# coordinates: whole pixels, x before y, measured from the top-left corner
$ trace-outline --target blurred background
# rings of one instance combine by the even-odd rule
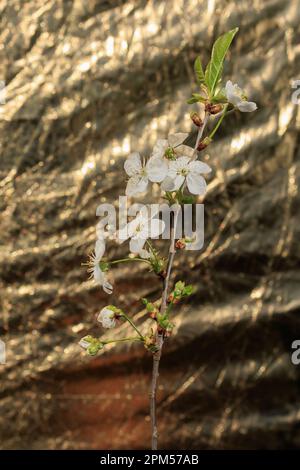
[[[89,279],[83,264],[95,244],[96,207],[103,202],[114,202],[125,189],[123,161],[135,149],[147,156],[156,140],[174,131],[191,131],[190,110],[185,100],[197,90],[192,67],[197,54],[206,65],[215,37],[238,25],[240,29],[226,62],[225,77],[239,83],[259,106],[255,114],[230,114],[209,150],[209,163],[213,170],[205,199],[205,244],[202,251],[179,255],[175,263],[183,278],[196,286],[196,294],[174,312],[175,334],[165,345],[161,365],[158,412],[161,449],[276,449],[300,447],[300,367],[291,364],[291,342],[300,338],[299,150],[300,106],[292,103],[292,81],[300,78],[300,0],[153,0],[80,0],[0,0],[0,79],[6,82],[6,103],[0,106],[0,193],[0,240],[1,304],[0,339],[6,343],[6,364],[0,365],[0,426],[1,448],[12,449],[150,448],[148,396],[153,358],[140,346],[112,347],[95,358],[86,357],[77,344],[84,334],[102,335],[94,315],[109,302],[128,310],[139,324],[145,317],[138,297],[158,298],[161,288],[159,280],[141,266],[119,267],[114,270],[114,294],[109,297]],[[126,248],[108,244],[108,258],[127,253]],[[124,325],[117,334],[126,332]]]

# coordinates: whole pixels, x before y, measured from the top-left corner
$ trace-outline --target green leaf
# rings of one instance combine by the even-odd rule
[[[218,91],[216,91],[216,93],[212,99],[212,102],[215,103],[225,103],[227,102],[227,98],[225,93],[225,89],[223,88]]]
[[[192,104],[198,102],[205,102],[206,100],[206,98],[202,95],[197,93],[193,93],[191,98],[188,100],[187,101],[188,104]]]
[[[194,292],[194,288],[193,285],[189,285],[185,287],[183,291],[183,295],[185,296],[189,296]]]
[[[205,77],[204,72],[202,66],[200,57],[198,56],[195,61],[194,64],[194,69],[196,76],[197,81],[200,85],[203,81],[204,83]]]
[[[187,104],[193,104],[198,102],[200,100],[196,99],[198,98],[192,97],[191,98],[187,100]]]
[[[219,37],[215,42],[213,46],[210,63],[209,62],[205,71],[205,82],[211,94],[213,95],[216,87],[221,77],[222,73],[223,65],[226,54],[229,48],[232,41],[238,30],[238,28],[236,28]]]
[[[179,291],[182,291],[184,289],[185,285],[186,284],[182,281],[177,281],[175,285],[175,289]]]

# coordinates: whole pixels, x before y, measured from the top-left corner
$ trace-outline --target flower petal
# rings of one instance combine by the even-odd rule
[[[168,141],[165,139],[159,139],[154,146],[152,154],[152,156],[158,158],[162,158],[164,155],[165,151],[168,147]]]
[[[144,193],[146,191],[148,184],[148,178],[145,176],[144,176],[139,180],[137,190],[138,193]]]
[[[149,236],[150,238],[154,238],[158,236],[163,232],[165,228],[165,224],[162,220],[158,219],[152,219],[150,225]]]
[[[172,176],[167,176],[163,181],[161,185],[162,190],[165,191],[172,191],[174,187],[174,178],[170,177]]]
[[[110,295],[110,293],[111,295],[113,291],[113,287],[106,279],[103,284],[103,289],[106,293]]]
[[[252,112],[256,110],[257,108],[257,106],[255,102],[241,101],[237,104],[237,108],[242,112]]]
[[[93,275],[94,281],[102,286],[104,279],[104,273],[102,272],[98,263],[96,263],[93,269]]]
[[[84,349],[87,349],[91,344],[90,342],[85,339],[85,337],[81,339],[78,344]]]
[[[185,180],[185,176],[181,175],[177,175],[174,180],[174,186],[173,190],[175,191],[179,189],[181,187]]]
[[[152,256],[151,255],[146,249],[141,249],[143,250],[140,250],[138,254],[139,254],[139,256],[143,259],[148,259]]]
[[[100,238],[96,241],[95,248],[95,256],[97,260],[101,260],[105,251],[105,240],[101,238]]]
[[[114,312],[107,307],[104,307],[100,312],[97,317],[97,321],[102,324],[103,327],[106,328],[112,328],[116,326],[116,321]]]
[[[192,147],[182,144],[183,145],[179,145],[175,150],[176,150],[176,155],[179,156],[185,156],[191,158],[194,156],[195,151]]]
[[[204,174],[209,173],[211,172],[211,168],[205,163],[198,160],[199,161],[193,161],[189,163],[188,167],[190,172],[195,173]]]
[[[147,239],[139,238],[135,238],[130,240],[129,249],[130,247],[130,252],[135,253],[135,254],[141,252],[145,244],[146,240]]]
[[[140,172],[142,168],[141,158],[139,153],[137,152],[133,152],[135,153],[130,154],[124,164],[124,168],[127,174],[132,177]]]
[[[173,134],[169,134],[168,139],[169,145],[172,147],[176,147],[181,144],[187,138],[189,134],[187,133],[177,133]]]
[[[162,182],[167,175],[168,171],[168,165],[167,161],[163,158],[161,158],[151,157],[148,162],[146,166],[148,177],[151,182]]]
[[[189,161],[190,163],[190,158],[187,156],[183,156],[174,161],[174,166],[177,170],[187,169],[188,167]]]
[[[242,90],[241,90],[236,83],[235,85],[229,80],[228,80],[225,87],[225,93],[228,101],[234,105],[236,106],[241,100],[242,96]]]
[[[177,174],[178,164],[177,166],[177,161],[171,161],[169,164],[169,168],[167,177],[172,178],[170,179],[174,180]],[[165,182],[162,183],[166,184]]]
[[[147,177],[141,177],[137,175],[135,175],[130,178],[127,183],[125,194],[128,196],[132,196],[137,194],[142,193],[147,189],[148,181]]]
[[[206,183],[203,177],[199,174],[197,174],[189,173],[187,177],[187,186],[191,194],[198,195],[204,195],[206,191]]]

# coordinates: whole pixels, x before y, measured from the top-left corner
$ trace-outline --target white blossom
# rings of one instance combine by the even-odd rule
[[[109,281],[108,281],[106,272],[102,271],[100,267],[99,262],[96,263],[94,267],[93,272],[93,276],[96,283],[100,285],[107,294],[112,294],[113,288],[113,287]]]
[[[88,269],[89,274],[90,272],[90,277],[93,278],[96,283],[100,285],[107,294],[111,294],[113,290],[113,286],[108,282],[107,277],[107,273],[101,270],[100,263],[104,253],[105,249],[105,242],[103,238],[101,238],[96,241],[95,247],[95,251],[90,257],[88,264],[89,268]]]
[[[225,92],[228,102],[232,104],[236,107],[242,112],[251,112],[256,110],[257,106],[255,102],[251,102],[247,101],[242,89],[236,84],[234,84],[229,80],[226,84],[225,88]]]
[[[170,161],[175,160],[179,157],[183,155],[193,156],[194,150],[190,147],[182,144],[183,141],[188,137],[188,133],[177,133],[175,134],[169,134],[168,139],[159,139],[154,146],[152,154],[147,164],[147,170],[149,175],[149,179],[153,182],[160,182],[164,181],[167,176]]]
[[[177,133],[175,134],[169,134],[167,139],[159,139],[154,146],[152,154],[152,158],[164,158],[169,159],[173,157],[177,157],[181,155],[186,154],[186,152],[189,152],[191,157],[194,150],[190,147],[182,144],[189,134],[187,133]]]
[[[115,312],[107,306],[108,307],[104,307],[100,312],[97,317],[97,321],[101,323],[104,328],[113,328],[117,325],[116,324]]]
[[[146,166],[144,162],[142,162],[140,154],[137,152],[133,152],[135,153],[130,154],[124,164],[124,168],[129,178],[126,189],[126,196],[132,196],[136,194],[145,192],[147,188],[148,184],[148,176]]]
[[[203,195],[206,190],[206,184],[205,180],[202,175],[210,172],[211,168],[204,162],[192,160],[188,156],[183,156],[174,161],[170,161],[168,175],[162,186],[166,191],[173,191],[178,190],[186,181],[187,187],[191,194],[198,195]]]
[[[130,238],[130,251],[144,258],[149,258],[150,254],[143,248],[148,238],[154,238],[160,235],[164,231],[165,227],[164,222],[154,217],[156,216],[149,217],[144,211],[140,211],[140,212],[136,218],[130,222],[123,228],[119,232],[119,240],[125,240]]]

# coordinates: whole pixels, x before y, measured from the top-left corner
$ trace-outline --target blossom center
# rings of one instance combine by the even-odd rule
[[[165,151],[164,156],[169,160],[175,160],[176,158],[176,156],[174,148],[170,147],[168,147]]]

